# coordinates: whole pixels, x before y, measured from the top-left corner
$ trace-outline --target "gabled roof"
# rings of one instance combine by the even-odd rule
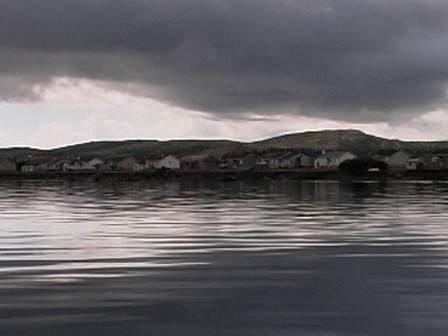
[[[261,156],[253,152],[241,152],[237,153],[232,151],[232,152],[227,153],[224,157],[223,155],[223,159],[234,160],[241,160],[251,156],[255,156],[261,158],[262,158]]]
[[[163,153],[155,153],[157,154],[152,154],[147,157],[147,160],[154,161],[160,160],[166,157],[167,155]]]
[[[296,157],[309,157],[304,154],[299,152],[290,152],[288,153],[280,159],[285,160],[292,159]]]
[[[433,151],[432,155],[433,154],[434,155],[448,155],[448,149],[440,149]]]
[[[330,152],[326,152],[326,153],[319,156],[319,158],[338,158],[345,154],[349,153],[355,155],[352,152],[348,151],[332,151]]]
[[[272,151],[274,152],[270,152],[263,154],[263,157],[266,159],[281,159],[286,156],[290,154],[292,152],[288,151]]]
[[[375,153],[376,155],[384,157],[389,156],[391,156],[400,151],[402,151],[406,153],[406,151],[402,149],[382,149],[384,150],[380,150]]]
[[[222,159],[233,159],[240,158],[244,156],[244,153],[235,151],[236,150],[230,150],[222,156]]]
[[[192,155],[186,156],[181,159],[181,161],[197,162],[204,161],[213,161],[218,162],[219,160],[215,157],[212,155],[203,155],[199,154],[197,155]]]
[[[201,152],[199,155],[210,155],[216,158],[222,158],[227,152],[228,154],[228,149],[224,148],[219,148],[209,148]]]
[[[158,154],[153,154],[147,157],[146,161],[159,161],[165,159],[165,158],[170,156],[174,157],[174,156],[170,154],[160,153],[156,153]]]

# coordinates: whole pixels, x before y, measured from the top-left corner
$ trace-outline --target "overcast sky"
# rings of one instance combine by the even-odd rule
[[[0,107],[1,119],[0,147],[20,145],[47,148],[92,140],[142,138],[151,139],[200,138],[224,138],[242,140],[254,140],[284,133],[331,128],[355,128],[380,136],[405,139],[448,139],[447,85],[448,79],[448,0],[129,0],[0,0]]]

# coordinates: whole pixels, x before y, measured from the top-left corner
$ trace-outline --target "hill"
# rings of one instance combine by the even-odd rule
[[[300,149],[305,151],[336,150],[349,150],[359,154],[366,154],[375,152],[382,149],[405,149],[413,153],[422,153],[442,149],[448,149],[448,141],[432,142],[409,142],[392,139],[387,139],[367,134],[357,130],[326,130],[320,131],[298,133],[282,135],[267,139],[248,143],[226,140],[172,140],[168,141],[146,140],[100,141],[79,144],[48,150],[44,150],[32,148],[12,148],[0,149],[0,159],[9,158],[22,158],[29,155],[34,156],[45,156],[57,158],[90,157],[96,156],[113,159],[120,158],[132,155],[141,156],[160,152],[173,154],[179,157],[209,151],[215,149],[244,151],[242,150],[263,151],[271,149]]]
[[[416,141],[411,142],[394,139],[387,139],[367,134],[358,130],[326,130],[322,131],[318,131],[288,134],[275,137],[260,141],[254,142],[250,144],[250,148],[299,148],[309,150],[319,151],[323,149],[328,150],[347,150],[352,151],[358,154],[364,154],[373,153],[379,150],[386,149],[404,149],[414,153],[421,153],[448,148],[448,141],[433,142],[425,141],[420,142]]]

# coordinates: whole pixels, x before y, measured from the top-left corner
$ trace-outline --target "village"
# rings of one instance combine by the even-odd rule
[[[12,159],[0,159],[0,172],[30,173],[39,172],[81,172],[94,171],[139,172],[152,171],[160,169],[166,169],[178,171],[260,170],[304,169],[313,170],[337,169],[344,162],[361,157],[350,151],[323,150],[319,153],[306,154],[299,150],[276,150],[259,153],[254,151],[248,152],[225,151],[221,149],[215,149],[206,151],[193,155],[188,155],[180,157],[167,153],[155,153],[140,157],[130,155],[122,158],[84,157],[80,155],[74,158],[57,158],[42,156],[30,156]],[[448,169],[448,150],[439,150],[421,155],[412,155],[404,149],[388,149],[378,151],[369,155],[368,160],[385,163],[386,167],[404,170]]]

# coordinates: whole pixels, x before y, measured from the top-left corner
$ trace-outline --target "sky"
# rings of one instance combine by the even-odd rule
[[[407,140],[448,140],[448,33],[448,2],[443,0],[99,0],[0,0],[0,147],[25,146],[48,148],[96,140],[147,139],[225,139],[252,141],[288,133],[327,129],[358,129],[377,136]]]

